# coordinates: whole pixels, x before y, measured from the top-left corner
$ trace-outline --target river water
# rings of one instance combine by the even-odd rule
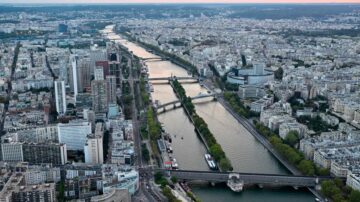
[[[289,172],[257,141],[218,101],[195,101],[196,112],[205,120],[214,136],[223,149],[233,165],[235,171],[257,173],[288,174]],[[172,147],[180,169],[191,170],[209,170],[204,158],[206,151],[204,146],[194,131],[194,127],[181,107],[159,114],[158,117],[164,128],[172,137]],[[227,201],[274,202],[287,202],[285,201],[297,202],[314,201],[314,196],[309,192],[305,190],[295,190],[292,188],[268,188],[246,187],[244,191],[240,193],[235,193],[223,185],[218,185],[214,187],[207,185],[193,185],[192,188],[194,193],[203,201],[216,202]],[[149,69],[149,77],[164,77],[173,75],[180,76],[189,76],[187,71],[180,67],[168,61],[150,61],[146,63]],[[152,94],[153,99],[163,104],[177,99],[170,85],[161,82],[157,84],[153,83],[154,91]],[[109,37],[125,46],[137,56],[141,58],[157,57],[138,45],[123,39],[114,34]],[[194,96],[207,90],[197,84],[183,84],[188,96]]]

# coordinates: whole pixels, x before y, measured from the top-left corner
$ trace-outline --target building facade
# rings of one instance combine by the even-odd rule
[[[107,89],[106,81],[104,80],[93,80],[91,83],[92,99],[92,103],[93,111],[96,113],[107,113],[108,108]]]
[[[85,122],[71,122],[67,124],[65,124],[59,123],[57,127],[58,127],[58,138],[60,143],[62,143],[66,144],[67,150],[83,150],[85,144],[87,140],[87,135],[91,134],[91,123]]]
[[[31,164],[37,164],[50,163],[54,165],[63,165],[68,162],[67,161],[67,157],[66,146],[65,144],[61,144],[51,143],[50,144],[44,143],[40,144],[32,143],[26,143],[24,144],[23,145],[23,152],[24,160],[25,162],[29,162]]]
[[[54,82],[55,94],[55,98],[56,110],[58,113],[58,114],[62,115],[66,113],[67,106],[66,103],[66,97],[65,86],[65,82],[63,81],[56,81]]]

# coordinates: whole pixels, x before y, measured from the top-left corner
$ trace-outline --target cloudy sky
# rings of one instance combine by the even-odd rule
[[[0,3],[360,3],[360,0],[0,0]]]

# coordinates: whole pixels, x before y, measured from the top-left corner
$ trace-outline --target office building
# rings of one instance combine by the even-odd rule
[[[95,80],[103,80],[105,79],[104,75],[104,71],[102,66],[97,66],[95,67],[94,76]]]
[[[360,174],[358,173],[356,173],[348,172],[346,180],[346,185],[350,187],[355,190],[360,191]]]
[[[67,158],[66,145],[64,144],[50,143],[51,144],[44,143],[40,144],[34,143],[24,143],[22,147],[23,151],[23,157],[24,157],[23,161],[28,162],[31,164],[37,164],[50,163],[54,165],[63,165],[67,162]]]
[[[75,100],[76,100],[76,97],[79,92],[79,81],[81,81],[81,78],[78,78],[82,75],[81,74],[78,68],[79,59],[77,55],[71,55],[70,58],[70,62],[71,64],[70,69],[70,73],[69,80],[70,88],[71,92],[73,92]],[[82,88],[81,91],[82,93]]]
[[[47,163],[57,165],[64,165],[67,161],[66,145],[62,144],[52,143],[31,143],[13,142],[8,143],[1,143],[2,155],[3,161],[13,162],[22,161],[27,162],[31,164],[40,164]]]
[[[66,113],[67,106],[66,103],[66,97],[65,86],[65,82],[63,81],[56,81],[54,82],[55,94],[55,98],[56,110],[60,116]]]
[[[96,61],[95,63],[95,67],[102,67],[104,76],[106,78],[109,74],[109,64],[107,60],[105,61]]]
[[[93,80],[91,83],[92,99],[92,103],[93,111],[96,113],[107,113],[108,107],[107,92],[106,81],[104,80]]]
[[[106,77],[107,87],[107,91],[108,103],[113,104],[117,103],[116,88],[117,90],[116,85],[116,77],[112,75]]]
[[[120,114],[119,107],[117,104],[111,104],[110,102],[108,109],[108,113],[107,115],[108,119],[113,119],[115,118]]]
[[[84,148],[85,158],[85,162],[88,163],[97,164],[101,164],[104,162],[103,153],[103,143],[104,127],[103,123],[100,122],[96,124],[95,130],[95,134],[88,135],[87,143],[85,144]]]
[[[274,74],[272,70],[268,69],[265,68],[265,64],[259,63],[253,65],[253,68],[232,68],[231,70],[227,75],[227,82],[232,84],[247,85],[261,85],[273,80],[274,78]]]
[[[38,143],[56,142],[58,142],[58,135],[57,126],[55,125],[50,125],[43,127],[39,127],[35,129],[36,141]]]
[[[116,86],[117,88],[121,88],[121,72],[120,63],[117,61],[112,61],[110,62],[109,63],[109,75],[115,76],[116,82]]]
[[[88,109],[92,107],[92,99],[88,99],[91,98],[91,93],[79,93],[77,96],[76,101],[76,105],[77,109]]]
[[[95,164],[101,164],[104,162],[103,159],[103,136],[97,136],[94,134],[90,134],[92,135],[88,135],[86,145],[85,143],[84,149],[85,157],[85,161],[86,163]]]
[[[91,89],[91,74],[90,59],[88,58],[83,58],[79,60],[77,72],[78,80],[78,87],[79,93],[81,92],[85,92]]]
[[[94,75],[94,72],[97,60],[98,61],[107,61],[107,55],[106,50],[102,49],[98,49],[97,47],[91,47],[90,54],[90,63],[91,75]]]
[[[30,202],[37,202],[41,201],[46,202],[55,202],[56,200],[55,185],[55,183],[46,183],[48,184],[32,185],[23,185],[14,187],[14,189],[12,193],[12,202],[25,202],[23,201]]]
[[[85,144],[87,140],[87,135],[91,134],[91,123],[87,122],[71,122],[67,124],[65,124],[59,123],[57,127],[58,127],[58,138],[60,143],[62,143],[66,144],[67,151],[68,150],[83,150]]]
[[[5,161],[23,161],[24,159],[23,151],[22,147],[22,143],[16,142],[11,142],[9,143],[3,143],[1,144],[2,160]]]

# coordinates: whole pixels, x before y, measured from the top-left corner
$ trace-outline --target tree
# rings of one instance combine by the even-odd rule
[[[172,175],[171,180],[173,183],[177,183],[177,179],[174,175],[173,177]]]
[[[144,160],[148,162],[150,160],[150,156],[149,151],[147,148],[146,144],[144,142],[142,145],[142,156],[144,159]]]
[[[60,181],[58,185],[58,193],[57,197],[58,201],[65,201],[65,186],[63,181]]]
[[[323,168],[316,166],[316,174],[320,176],[329,176],[330,174],[330,173],[329,169],[325,168]]]
[[[220,145],[219,144],[215,144],[210,147],[210,152],[213,156],[215,159],[215,160],[219,161],[224,155],[224,153]]]
[[[166,186],[167,187],[163,187],[162,190],[163,193],[165,197],[166,196],[169,202],[179,202],[182,200],[178,200],[172,193],[170,188]]]
[[[280,66],[274,73],[274,75],[275,79],[282,80],[283,76],[283,72],[284,73],[282,68]]]
[[[360,191],[354,190],[352,190],[349,197],[349,201],[352,202],[360,202]]]
[[[335,186],[333,182],[330,180],[325,180],[327,181],[323,181],[321,184],[321,192],[327,197],[331,197],[332,193],[333,190]]]
[[[323,194],[327,197],[331,198],[335,201],[342,201],[343,197],[342,197],[340,188],[336,186],[336,185],[333,180],[326,180],[321,183],[321,190]]]
[[[0,103],[5,103],[9,100],[5,97],[1,96],[0,99]]]
[[[158,184],[164,184],[164,181],[166,184],[166,179],[164,178],[162,173],[160,172],[156,172],[154,175],[155,183]]]
[[[13,100],[18,100],[18,94],[14,94],[12,97]]]
[[[76,108],[74,107],[76,106],[72,103],[69,103],[67,106],[67,108],[72,109]]]
[[[289,144],[290,146],[294,146],[298,143],[299,139],[299,135],[297,131],[291,131],[286,135],[285,139],[285,143]]]
[[[311,161],[307,160],[303,160],[299,163],[298,167],[301,172],[306,175],[311,175],[311,176],[315,174],[315,170],[314,165]]]
[[[233,168],[229,159],[225,158],[223,158],[220,160],[220,164],[219,164],[222,170],[225,171],[232,171],[233,169]]]

